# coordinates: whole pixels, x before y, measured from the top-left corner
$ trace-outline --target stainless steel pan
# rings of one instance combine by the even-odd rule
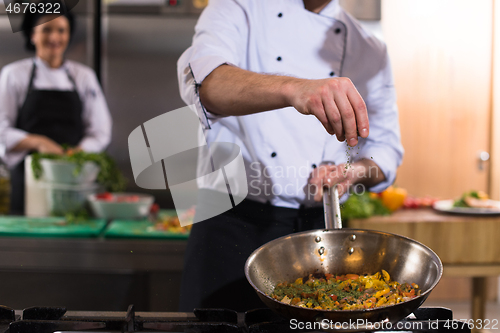
[[[369,230],[341,229],[337,190],[335,187],[331,192],[327,191],[324,196],[326,229],[298,233],[282,237],[265,244],[252,253],[245,264],[245,273],[248,280],[260,298],[269,308],[290,319],[294,318],[301,321],[320,321],[325,319],[335,323],[354,322],[361,320],[372,323],[381,322],[396,322],[404,318],[423,303],[442,276],[443,267],[439,258],[431,249],[416,241],[399,235]],[[373,274],[383,269],[390,273],[392,279],[402,283],[406,282],[419,284],[421,295],[409,301],[380,308],[347,311],[333,310],[317,310],[284,304],[268,296],[279,282],[292,281],[298,278],[307,276],[312,273],[357,274]],[[331,230],[332,219],[336,228]]]

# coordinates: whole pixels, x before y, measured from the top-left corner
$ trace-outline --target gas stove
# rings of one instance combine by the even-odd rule
[[[268,309],[257,309],[242,313],[224,309],[196,309],[193,313],[159,312],[136,312],[132,304],[126,312],[108,312],[68,311],[64,308],[54,307],[32,307],[19,312],[0,305],[0,333],[37,333],[96,332],[109,333],[150,332],[233,333],[240,333],[318,332],[315,327],[311,327],[312,323],[303,323],[287,320],[279,316]],[[461,332],[472,332],[465,323],[453,319],[452,311],[447,308],[419,308],[411,315],[390,327],[383,327],[382,331],[376,327],[369,330],[375,332],[440,332],[444,331]],[[340,326],[339,332],[351,331],[347,326],[344,331]]]

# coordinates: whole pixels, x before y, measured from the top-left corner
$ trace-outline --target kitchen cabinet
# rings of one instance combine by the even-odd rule
[[[495,154],[500,137],[492,129],[492,122],[500,111],[492,108],[493,94],[492,85],[493,81],[492,70],[500,65],[493,55],[495,46],[493,32],[500,22],[494,17],[494,0],[471,1],[465,0],[424,0],[416,2],[412,0],[383,0],[382,5],[382,26],[392,63],[399,106],[402,141],[405,151],[404,161],[398,172],[396,184],[407,189],[414,196],[430,195],[443,198],[453,198],[468,190],[475,189],[489,192],[493,197],[500,199],[500,182],[498,166],[494,168],[487,162],[480,164],[478,154],[483,151],[487,152],[495,159],[499,159]]]
[[[402,139],[405,155],[396,180],[397,185],[406,188],[411,195],[418,196],[429,195],[445,199],[459,197],[463,192],[473,189],[486,191],[494,199],[500,200],[500,97],[500,3],[490,0],[475,1],[459,0],[424,0],[416,2],[411,0],[383,0],[381,26],[391,59],[398,98]],[[449,279],[445,277],[444,281],[462,289],[469,287],[469,277]],[[479,159],[480,152],[489,152],[489,161],[481,163]],[[441,230],[437,230],[436,237],[448,237]],[[483,228],[481,223],[474,228]],[[488,257],[493,254],[487,251]]]
[[[411,238],[428,246],[440,257],[444,267],[443,277],[463,277],[472,278],[473,282],[471,300],[472,309],[471,318],[476,319],[484,319],[486,298],[486,277],[500,276],[500,243],[497,238],[500,233],[500,216],[464,216],[440,214],[430,209],[405,209],[396,212],[389,216],[375,216],[368,219],[355,219],[349,221],[349,227],[354,228],[375,230],[394,233]],[[450,283],[443,280],[439,283]],[[456,290],[456,285],[451,290]]]

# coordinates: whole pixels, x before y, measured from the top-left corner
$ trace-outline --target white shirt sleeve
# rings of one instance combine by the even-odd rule
[[[235,0],[211,0],[201,15],[196,26],[192,46],[183,53],[177,63],[180,94],[185,103],[189,105],[194,104],[197,109],[200,119],[206,128],[210,128],[210,123],[220,117],[207,111],[201,103],[199,97],[198,88],[206,77],[216,68],[223,64],[238,66],[246,59],[248,32],[247,18],[243,9]]]
[[[380,71],[368,84],[370,88],[365,99],[369,117],[370,127],[370,133],[368,138],[364,139],[360,138],[360,149],[355,148],[352,150],[353,156],[353,160],[366,159],[374,161],[380,168],[385,176],[386,180],[369,189],[371,192],[381,192],[394,183],[396,177],[397,169],[402,161],[404,150],[401,143],[398,111],[396,101],[396,94],[390,62],[386,51]]]
[[[79,145],[84,151],[91,152],[99,152],[104,150],[110,142],[111,138],[112,121],[105,98],[99,83],[93,71],[89,69],[86,74],[86,78],[82,93],[84,97],[82,101],[83,105],[83,114],[82,114],[85,130],[85,134]]]
[[[16,82],[14,73],[10,67],[7,66],[2,69],[0,76],[0,142],[5,148],[5,152],[3,156],[0,156],[9,167],[12,167],[19,163],[25,156],[27,152],[15,152],[9,151],[13,148],[29,134],[22,130],[15,128],[19,105],[18,105],[23,89],[18,88],[18,82]]]

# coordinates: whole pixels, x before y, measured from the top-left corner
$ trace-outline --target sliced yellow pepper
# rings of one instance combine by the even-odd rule
[[[386,288],[382,290],[377,292],[374,296],[377,298],[378,298],[387,293],[391,291],[390,290],[389,288]]]
[[[387,301],[388,300],[384,297],[383,297],[379,299],[376,305],[379,306],[380,306],[386,303]]]
[[[383,278],[386,282],[390,282],[390,276],[388,272],[382,269],[382,272]]]

